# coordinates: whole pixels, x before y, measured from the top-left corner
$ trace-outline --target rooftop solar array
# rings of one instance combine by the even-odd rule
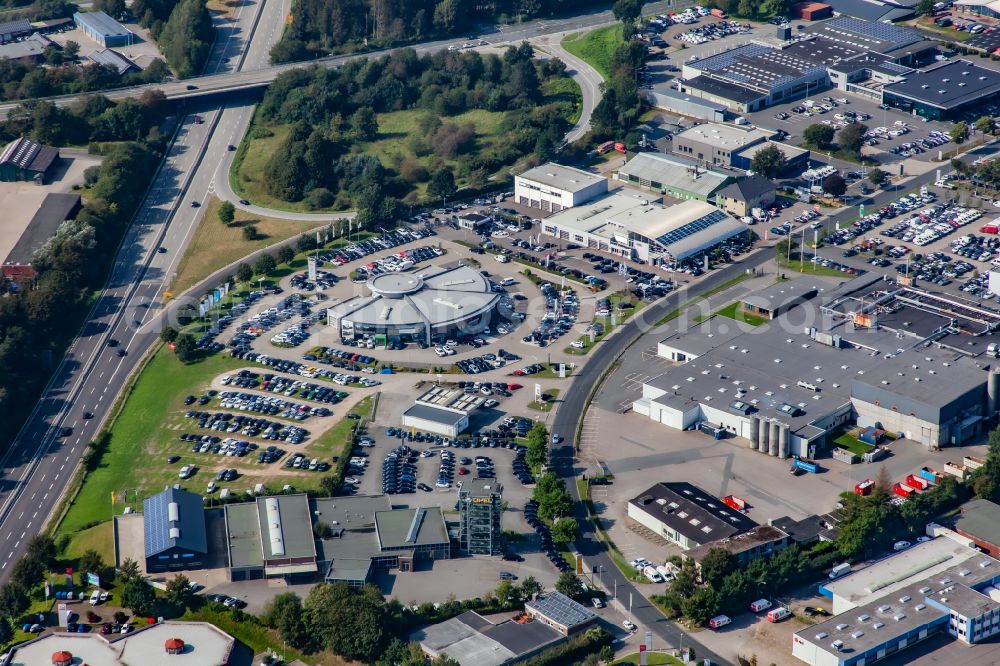
[[[842,17],[811,26],[805,31],[822,35],[825,39],[864,50],[886,52],[921,41],[921,35],[915,30],[881,22],[870,22],[848,17]]]
[[[145,499],[143,503],[143,514],[146,557],[151,557],[174,547],[180,547],[202,553],[207,552],[204,511],[201,497],[188,491],[172,488]]]
[[[765,45],[752,43],[742,45],[715,55],[689,63],[700,70],[707,71],[715,71],[723,69],[729,65],[738,58],[743,57],[752,57],[771,51],[771,47]]]
[[[571,628],[590,621],[597,616],[587,608],[558,592],[551,592],[538,596],[535,600],[527,602],[526,606],[533,609],[556,623],[566,627]]]
[[[8,144],[2,155],[0,155],[0,163],[14,163],[18,168],[27,169],[43,146],[23,137]]]
[[[665,234],[659,236],[656,240],[664,246],[669,246],[685,238],[710,227],[719,222],[728,218],[728,214],[720,210],[715,210],[699,218]]]

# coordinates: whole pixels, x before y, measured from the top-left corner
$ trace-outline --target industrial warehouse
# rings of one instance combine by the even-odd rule
[[[921,66],[933,62],[937,49],[934,43],[924,39],[919,31],[906,27],[843,16],[803,27],[793,39],[790,28],[779,29],[780,43],[749,42],[722,52],[684,62],[679,93],[722,105],[737,113],[758,111],[770,105],[806,97],[831,86],[880,99],[883,85],[897,84]]]
[[[335,329],[345,343],[367,336],[383,336],[389,341],[430,343],[456,335],[465,335],[478,333],[488,327],[503,297],[493,291],[488,280],[476,270],[463,264],[450,268],[428,267],[418,272],[396,272],[377,275],[366,282],[370,295],[350,299],[328,309],[328,323]]]
[[[833,600],[835,616],[794,633],[792,655],[812,666],[850,666],[874,663],[893,656],[933,636],[945,634],[967,645],[983,642],[1000,631],[1000,591],[996,586],[1000,580],[1000,562],[955,539],[955,533],[929,526],[929,531],[941,532],[941,536],[928,540],[821,587],[821,592]]]
[[[618,256],[655,264],[677,262],[696,256],[734,237],[748,234],[744,225],[727,213],[704,201],[692,200],[671,204],[650,200],[647,196],[631,193],[614,193],[584,205],[552,215],[543,222],[542,231],[563,241],[572,242]]]
[[[631,405],[635,412],[679,430],[698,428],[718,438],[730,436],[746,439],[750,448],[771,456],[811,458],[827,443],[827,436],[846,423],[877,427],[932,448],[963,444],[980,433],[987,418],[996,413],[1000,396],[1000,373],[987,371],[990,345],[999,342],[1000,316],[969,303],[899,284],[867,274],[835,287],[807,284],[798,289],[786,285],[748,296],[739,308],[757,314],[783,313],[761,326],[741,328],[733,319],[717,316],[697,328],[671,336],[658,345],[658,355],[682,364],[644,383],[642,396]]]

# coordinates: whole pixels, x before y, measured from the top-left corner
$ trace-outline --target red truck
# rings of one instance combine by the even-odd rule
[[[728,17],[725,12],[719,9],[714,8],[710,10],[710,14],[714,17],[724,19]]]

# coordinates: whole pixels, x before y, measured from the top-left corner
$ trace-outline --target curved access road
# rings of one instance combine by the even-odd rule
[[[601,84],[604,80],[600,73],[588,63],[569,52],[562,45],[562,40],[573,32],[562,32],[541,37],[533,41],[554,57],[563,61],[567,66],[567,71],[581,88],[582,104],[580,117],[577,122],[566,134],[565,141],[571,143],[585,136],[591,127],[591,118],[595,108],[602,98]]]

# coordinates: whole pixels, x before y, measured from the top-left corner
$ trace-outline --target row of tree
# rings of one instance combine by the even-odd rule
[[[143,70],[120,76],[114,67],[90,63],[80,64],[77,57],[79,46],[69,42],[64,49],[49,47],[45,52],[46,63],[42,64],[14,59],[0,59],[0,96],[4,100],[33,99],[55,95],[76,94],[126,86],[162,82],[169,74],[169,70],[163,60],[155,59]]]
[[[293,5],[291,24],[271,53],[273,62],[288,62],[308,59],[333,52],[349,51],[367,47],[382,47],[418,42],[454,34],[486,20],[503,23],[577,10],[582,6],[600,4],[597,0],[496,0],[489,2],[464,2],[460,0],[299,0]]]
[[[638,18],[641,4],[635,0],[620,0],[614,4],[614,14],[622,23],[622,42],[615,47],[610,64],[611,78],[601,83],[602,97],[591,117],[592,129],[586,143],[612,138],[625,140],[629,145],[633,142],[621,134],[628,132],[636,123],[641,114],[643,105],[638,86],[638,72],[644,65],[647,51],[645,45],[635,37],[635,22]]]

